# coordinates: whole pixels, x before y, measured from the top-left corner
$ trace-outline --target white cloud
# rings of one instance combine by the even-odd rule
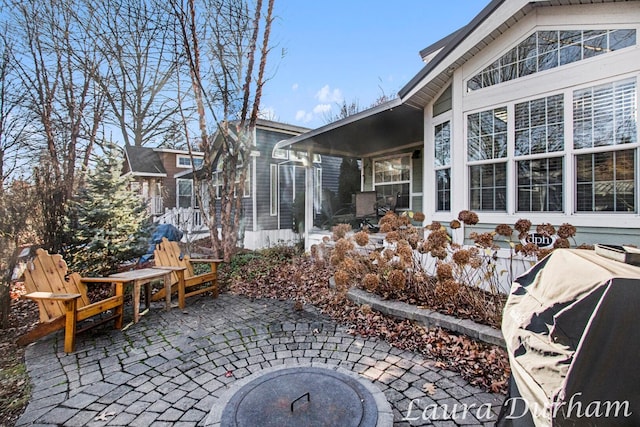
[[[295,83],[293,84],[291,89],[294,91],[296,91],[299,87],[298,83]]]
[[[315,96],[320,102],[325,103],[341,103],[343,100],[342,92],[338,89],[331,89],[329,85],[325,85],[317,92]]]
[[[329,104],[317,104],[313,109],[313,113],[316,114],[324,114],[330,111],[331,111],[331,105]]]
[[[313,118],[313,117],[312,113],[308,113],[304,110],[298,110],[296,113],[295,118],[296,120],[301,122],[306,123],[310,122]]]

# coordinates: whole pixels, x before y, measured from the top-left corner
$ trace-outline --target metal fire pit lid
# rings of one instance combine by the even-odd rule
[[[211,426],[229,427],[268,426],[281,427],[318,426],[371,427],[392,425],[393,415],[390,407],[383,394],[371,383],[348,371],[340,370],[335,366],[315,364],[311,366],[293,366],[272,368],[259,372],[244,379],[226,393],[215,405],[206,421],[206,425]]]

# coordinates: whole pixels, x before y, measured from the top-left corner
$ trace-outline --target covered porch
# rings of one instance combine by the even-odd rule
[[[361,159],[360,192],[376,192],[376,199],[396,211],[423,210],[424,130],[424,111],[402,103],[400,99],[395,99],[287,140],[278,143],[274,149],[288,149],[307,153],[307,158],[313,158],[314,154],[328,155]],[[313,225],[313,197],[308,197],[305,209],[305,219],[304,234],[307,250],[316,240],[322,239],[323,232]],[[312,165],[307,165],[306,180],[306,194],[314,194]]]

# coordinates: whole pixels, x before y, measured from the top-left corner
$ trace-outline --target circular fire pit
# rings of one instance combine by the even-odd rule
[[[259,426],[289,427],[307,426],[330,427],[328,426],[362,427],[391,426],[393,421],[391,409],[383,394],[372,384],[345,370],[338,370],[335,366],[315,364],[311,366],[286,366],[267,369],[241,380],[225,393],[214,406],[206,422],[208,426],[232,427]]]

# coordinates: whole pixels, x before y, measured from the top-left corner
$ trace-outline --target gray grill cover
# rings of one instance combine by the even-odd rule
[[[507,398],[498,425],[575,426],[640,426],[640,336],[636,330],[640,325],[640,268],[599,256],[594,251],[584,250],[558,249],[514,282],[503,315],[502,330],[507,346],[516,391]],[[529,412],[524,415],[523,402]]]

